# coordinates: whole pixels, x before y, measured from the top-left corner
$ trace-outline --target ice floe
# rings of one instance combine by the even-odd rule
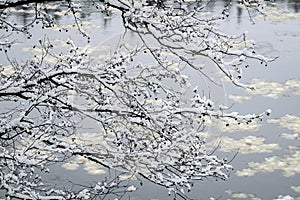
[[[283,128],[284,128],[288,129],[297,133],[300,133],[300,117],[293,115],[287,114],[277,119],[271,119],[267,120],[268,123],[277,124]]]
[[[236,174],[238,176],[252,176],[259,172],[263,172],[268,173],[273,172],[276,170],[282,170],[285,177],[291,177],[299,173],[300,173],[300,165],[299,167],[300,159],[300,153],[299,148],[295,147],[294,149],[290,148],[291,154],[287,155],[279,156],[273,156],[265,158],[263,162],[252,162],[248,163],[249,168],[244,169],[240,171],[237,171]]]
[[[242,154],[261,153],[269,153],[274,151],[280,149],[280,148],[279,144],[273,143],[267,144],[263,143],[265,142],[265,138],[264,137],[250,136],[245,137],[241,139],[235,139],[225,136],[221,138],[221,151],[229,152],[235,150]]]

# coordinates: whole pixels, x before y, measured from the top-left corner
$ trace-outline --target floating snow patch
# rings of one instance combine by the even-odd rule
[[[231,99],[236,102],[241,103],[244,101],[249,100],[253,97],[249,96],[242,96],[229,94],[228,97],[230,99]]]
[[[300,95],[300,80],[296,79],[288,79],[290,80],[286,80],[285,83],[286,87],[287,87],[292,90],[295,95]]]
[[[125,180],[136,179],[136,178],[133,174],[127,173],[125,173],[119,176],[119,180]]]
[[[252,176],[257,173],[259,172],[263,172],[268,173],[273,172],[276,170],[282,170],[285,177],[290,177],[295,175],[298,173],[300,173],[300,169],[299,165],[300,161],[300,153],[299,148],[290,148],[293,154],[289,155],[285,155],[281,157],[279,156],[274,156],[265,158],[265,159],[262,163],[256,162],[251,162],[247,165],[251,168],[244,169],[241,171],[237,171],[236,174],[238,176]]]
[[[275,199],[273,200],[297,200],[295,198],[289,195],[284,195],[286,196],[282,195],[280,195]]]
[[[131,192],[136,190],[137,188],[134,186],[132,185],[128,187],[127,190],[127,191]]]
[[[255,85],[256,90],[252,90],[248,89],[248,93],[255,95],[262,95],[262,96],[275,99],[279,97],[279,95],[287,91],[288,89],[285,85],[278,82],[271,82],[260,79],[253,79],[251,82],[251,84]]]
[[[300,186],[292,186],[291,189],[293,189],[295,192],[300,193]]]
[[[284,10],[277,7],[273,7],[267,6],[266,8],[265,6],[264,13],[265,11],[266,15],[258,15],[257,18],[262,18],[270,20],[274,22],[275,23],[280,23],[292,20],[300,20],[300,13],[293,13],[287,10]]]
[[[248,198],[248,195],[245,193],[235,193],[231,196],[234,198],[244,199]]]
[[[255,175],[257,172],[256,170],[247,168],[248,169],[244,169],[241,171],[237,171],[236,174],[238,176],[247,177]]]
[[[68,170],[75,170],[79,168],[82,163],[84,167],[85,172],[86,170],[88,174],[96,175],[103,174],[107,173],[107,171],[100,165],[81,156],[78,156],[73,160],[66,163],[62,164],[62,167]]]
[[[72,162],[68,162],[63,164],[62,163],[62,167],[68,170],[75,170],[79,168],[79,165],[76,163]]]
[[[295,132],[300,133],[300,117],[292,115],[286,114],[286,115],[280,118],[276,119],[270,119],[266,121],[269,123],[278,124],[280,126],[284,128],[286,128]]]
[[[7,65],[5,66],[0,66],[0,74],[2,74],[6,76],[10,76],[14,74],[15,72],[15,70],[13,66],[11,65]]]
[[[226,190],[225,193],[226,193],[232,197],[232,198],[237,199],[242,199],[261,200],[261,199],[257,197],[257,196],[253,194],[249,194],[241,192],[234,192],[230,190]]]
[[[221,138],[221,151],[230,152],[228,151],[237,150],[242,154],[261,153],[267,153],[280,149],[280,148],[279,144],[265,144],[265,137],[248,136],[241,139],[234,139],[226,136]]]
[[[280,137],[290,140],[300,140],[300,134],[298,133],[291,134],[285,133],[284,133],[280,135],[282,136]]]
[[[98,164],[94,162],[87,160],[84,164],[84,170],[86,170],[88,174],[96,175],[105,174],[108,172],[102,167]]]
[[[255,85],[255,90],[247,90],[248,93],[254,95],[261,95],[265,97],[276,99],[277,98],[281,95],[285,93],[290,91],[295,95],[300,95],[300,80],[296,79],[289,79],[287,80],[283,83],[268,81],[261,79],[252,79],[251,84]],[[233,101],[235,98],[238,102],[240,98],[233,96],[228,96],[229,98],[232,97]]]

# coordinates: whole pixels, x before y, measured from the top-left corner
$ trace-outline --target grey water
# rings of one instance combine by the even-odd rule
[[[300,115],[300,92],[300,84],[287,89],[286,82],[290,80],[300,81],[300,2],[296,0],[276,0],[277,6],[288,11],[276,18],[256,18],[253,25],[246,11],[233,4],[230,8],[230,17],[219,27],[225,32],[231,34],[239,34],[247,31],[248,38],[256,41],[257,47],[257,52],[267,55],[280,57],[267,67],[254,62],[251,68],[244,70],[244,76],[242,80],[247,83],[254,79],[263,80],[265,84],[261,84],[264,90],[259,94],[252,94],[225,81],[219,92],[227,105],[233,105],[233,109],[245,114],[250,113],[259,113],[269,108],[273,109],[272,114],[261,122],[259,129],[229,132],[221,132],[221,136],[225,136],[239,141],[249,136],[260,137],[264,138],[264,143],[254,148],[259,148],[266,144],[276,144],[281,147],[267,152],[240,153],[233,159],[232,163],[234,170],[227,181],[218,181],[211,179],[196,183],[190,195],[197,199],[208,199],[212,197],[216,199],[274,199],[286,196],[296,199],[300,199],[300,193],[294,189],[300,186],[299,137],[290,140],[281,136],[285,134],[300,134],[300,128],[288,129],[295,124],[300,123],[297,119]],[[88,30],[91,36],[91,45],[99,45],[105,48],[114,43],[114,39],[125,31],[118,13],[114,13],[109,17],[95,10],[90,10],[90,6],[88,1],[84,4],[82,18],[97,26]],[[138,187],[137,192],[130,194],[130,199],[170,199],[165,189],[143,180],[144,185]],[[82,168],[75,171],[69,171],[57,166],[53,175],[51,175],[53,180],[64,180],[67,176],[78,182],[100,181],[103,176],[88,175]],[[20,61],[25,60],[31,53],[17,54],[21,49],[36,42],[36,38],[44,39],[45,35],[38,27],[32,27],[33,37],[29,40],[24,40],[24,35],[15,35],[16,39],[21,42],[8,53]],[[47,38],[64,40],[71,38],[79,44],[87,44],[86,40],[74,30],[58,35],[54,32],[47,32]],[[26,24],[32,17],[25,12],[17,14],[14,20]],[[216,0],[211,2],[209,10],[213,11],[222,8],[227,1]],[[228,152],[223,152],[221,146],[217,154],[233,157],[240,147],[234,148]],[[255,169],[255,175],[239,176],[237,172],[246,169]],[[67,24],[73,18],[57,15],[56,20],[62,24]],[[240,102],[234,100],[231,96],[250,96],[251,99]],[[271,158],[275,158],[273,169],[264,162]],[[285,124],[279,122],[285,122],[283,116],[296,116]],[[248,165],[252,162],[259,163],[261,167],[253,168]],[[294,168],[289,170],[295,172],[294,174],[284,174],[289,167]],[[285,164],[285,168],[278,167],[280,159]],[[273,118],[279,123],[271,123]],[[270,8],[274,8],[274,4],[270,3]],[[277,90],[282,86],[283,90]],[[299,162],[296,166],[294,162]]]

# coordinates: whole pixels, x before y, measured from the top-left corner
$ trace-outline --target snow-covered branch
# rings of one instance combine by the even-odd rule
[[[237,86],[250,87],[239,82],[244,67],[249,67],[248,60],[256,60],[265,65],[274,59],[255,53],[255,42],[246,39],[243,33],[238,36],[226,35],[217,26],[229,15],[227,6],[218,15],[204,12],[209,1],[151,1],[101,0],[92,2],[95,7],[109,13],[109,7],[120,11],[126,31],[132,31],[139,39],[138,45],[132,46],[123,41],[102,61],[92,59],[71,40],[66,41],[67,50],[61,54],[55,51],[50,40],[39,40],[40,47],[34,46],[42,53],[22,63],[12,60],[5,50],[4,54],[11,67],[10,73],[0,73],[0,195],[4,192],[7,198],[26,199],[102,199],[110,195],[120,199],[128,192],[138,189],[118,176],[112,179],[89,185],[72,184],[78,189],[57,188],[53,185],[47,185],[43,174],[49,172],[49,165],[66,162],[80,156],[106,168],[127,174],[129,178],[145,179],[168,189],[171,194],[184,199],[190,199],[186,193],[190,191],[195,181],[211,177],[226,180],[232,168],[228,161],[213,154],[217,144],[213,149],[207,148],[202,132],[216,123],[223,123],[227,127],[232,119],[241,124],[250,123],[270,114],[270,110],[257,114],[242,115],[211,99],[202,92],[203,90],[193,86],[183,69],[188,68],[216,84],[220,83],[207,74],[204,66],[198,62],[206,58]],[[9,22],[9,10],[15,3],[7,1],[0,4],[1,15],[0,19],[1,31],[16,32],[23,32],[30,38],[30,28],[34,23],[43,22],[42,28],[57,26],[56,20],[46,10],[49,4],[44,2],[30,1],[34,13],[30,24],[20,25]],[[84,37],[90,37],[81,27],[81,20],[78,15],[82,10],[77,1],[60,1],[67,14],[73,16],[75,26]],[[99,130],[91,140],[88,133],[82,132],[82,121],[87,119],[99,124]],[[248,10],[261,10],[260,3],[252,1],[240,1]],[[1,48],[15,43],[6,41],[0,44]],[[153,62],[138,62],[146,56]],[[25,6],[25,1],[16,1]]]

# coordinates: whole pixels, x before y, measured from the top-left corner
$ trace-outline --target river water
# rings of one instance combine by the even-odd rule
[[[218,181],[211,179],[195,184],[190,196],[199,199],[209,199],[210,197],[224,199],[300,199],[300,83],[300,3],[296,0],[277,0],[275,6],[271,4],[266,9],[269,14],[266,18],[256,17],[253,25],[246,12],[234,5],[230,9],[230,16],[220,28],[226,33],[237,34],[247,31],[248,38],[256,41],[258,52],[263,54],[280,57],[267,67],[254,63],[252,67],[245,70],[242,82],[256,84],[257,90],[249,91],[239,88],[224,80],[222,88],[219,92],[221,97],[225,99],[227,105],[232,105],[234,110],[238,110],[241,113],[259,113],[269,108],[272,109],[272,114],[260,123],[242,127],[233,126],[227,129],[223,129],[220,135],[221,142],[218,154],[232,157],[238,152],[231,163],[235,168],[227,181]],[[89,44],[74,28],[67,33],[63,33],[57,36],[55,31],[47,31],[47,37],[53,40],[65,40],[70,38],[82,45],[91,45],[90,48],[97,57],[97,51],[108,51],[115,44],[116,40],[124,31],[121,20],[118,13],[112,12],[111,16],[89,10],[90,6],[87,1],[84,7],[88,11],[80,17],[87,21],[86,28],[91,36],[91,40]],[[58,181],[70,176],[75,181],[96,181],[102,177],[101,173],[93,173],[86,167],[81,167],[75,170],[66,170],[64,166],[57,166],[52,179]],[[21,35],[15,36],[19,43],[9,52],[11,56],[19,60],[25,60],[31,53],[26,51],[28,46],[33,45],[37,38],[45,38],[45,32],[34,26],[33,30],[33,39],[25,40],[25,36]],[[139,187],[138,191],[130,195],[130,199],[166,199],[170,198],[164,188],[145,182],[143,186]],[[59,10],[55,10],[56,20],[61,24],[67,24],[73,19],[62,15]],[[209,10],[213,12],[224,5],[224,1],[216,0],[210,4]],[[15,15],[15,20],[26,23],[31,16],[22,12]],[[21,49],[25,52],[21,54],[16,53]]]

